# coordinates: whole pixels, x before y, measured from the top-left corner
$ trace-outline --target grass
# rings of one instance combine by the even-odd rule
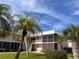
[[[68,54],[68,59],[73,59],[73,55],[72,54]]]
[[[46,59],[46,57],[42,54],[30,53],[29,56],[31,57],[28,57],[26,53],[21,53],[19,59]],[[0,53],[0,59],[14,59],[15,55],[16,55],[15,52],[10,52],[12,53],[8,52],[3,52],[5,53],[1,52]]]
[[[25,52],[21,52],[19,59],[47,59],[44,54],[31,53],[29,54],[29,58]],[[0,59],[14,59],[16,54],[15,52],[0,52]],[[73,59],[71,54],[68,54],[68,59]]]

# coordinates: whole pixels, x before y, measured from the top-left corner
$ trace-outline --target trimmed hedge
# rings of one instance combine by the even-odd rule
[[[47,59],[67,59],[67,55],[65,51],[49,51],[45,52],[45,54],[46,58],[47,56]]]

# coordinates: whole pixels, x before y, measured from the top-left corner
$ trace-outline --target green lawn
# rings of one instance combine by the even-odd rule
[[[23,52],[20,54],[20,58],[18,59],[46,59],[46,58],[43,54],[31,53],[30,53],[28,58],[27,55],[27,54]],[[0,59],[14,59],[14,58],[16,54],[15,52],[0,52]],[[72,59],[72,57],[69,53],[68,57],[69,55],[68,59]]]
[[[21,52],[20,57],[19,59],[46,59],[46,57],[42,54],[30,53],[29,56],[31,57],[28,57],[26,53],[22,53]],[[0,52],[0,59],[14,59],[15,55],[15,53],[13,52],[9,53],[11,52]]]
[[[73,55],[72,54],[68,54],[68,59],[73,59]]]

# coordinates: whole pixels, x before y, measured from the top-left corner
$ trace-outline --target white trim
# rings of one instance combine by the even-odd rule
[[[46,35],[55,34],[55,30],[51,30],[49,31],[45,31],[41,33],[37,33],[33,35],[35,36],[39,36]],[[32,35],[31,35],[29,36],[34,36]]]
[[[0,39],[1,42],[10,42],[19,43],[21,42],[11,39],[12,40],[8,39],[7,39],[3,38],[5,39]]]
[[[56,41],[54,42],[36,42],[32,44],[43,44],[54,43],[58,43]]]

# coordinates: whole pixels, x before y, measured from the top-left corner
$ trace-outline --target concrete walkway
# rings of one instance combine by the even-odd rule
[[[30,52],[33,53],[44,54],[43,52],[35,51]]]

